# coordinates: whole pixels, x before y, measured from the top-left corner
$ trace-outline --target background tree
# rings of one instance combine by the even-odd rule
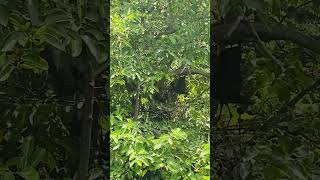
[[[101,91],[106,85],[107,69],[106,65],[108,54],[108,33],[107,29],[108,7],[105,1],[63,1],[3,0],[0,4],[1,42],[0,65],[1,106],[0,127],[1,137],[0,156],[0,177],[9,179],[21,177],[27,179],[69,179],[73,178],[82,179],[102,177],[106,178],[102,170],[108,168],[106,162],[101,162],[103,149],[106,149],[104,142],[106,141],[102,127],[107,130],[106,116],[108,112],[106,106],[107,97],[105,91]],[[89,157],[91,148],[93,156]],[[94,129],[90,131],[92,122]],[[95,110],[92,109],[95,102]]]
[[[317,23],[319,19],[319,4],[315,1],[266,1],[246,0],[244,1],[212,1],[211,22],[212,44],[227,44],[242,43],[243,47],[241,70],[244,81],[244,91],[253,104],[249,105],[242,104],[238,105],[233,104],[230,108],[233,115],[230,126],[225,122],[229,120],[227,109],[223,110],[221,121],[216,121],[216,126],[212,128],[213,136],[213,142],[216,146],[211,153],[214,155],[212,172],[215,179],[276,179],[280,178],[291,179],[319,179],[319,148],[318,144],[319,114],[319,64],[319,28]],[[238,10],[232,21],[219,25],[220,17],[225,17],[233,8]]]

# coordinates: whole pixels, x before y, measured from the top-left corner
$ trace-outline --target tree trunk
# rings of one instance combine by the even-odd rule
[[[85,75],[87,80],[85,88],[86,88],[84,111],[84,114],[81,120],[81,130],[80,147],[80,151],[78,175],[77,179],[80,180],[87,180],[88,178],[88,170],[90,154],[91,140],[91,135],[93,116],[93,112],[94,90],[94,79],[93,74],[92,65],[90,62],[89,65],[88,71]]]

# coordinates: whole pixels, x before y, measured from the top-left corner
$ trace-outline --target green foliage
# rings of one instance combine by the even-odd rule
[[[81,1],[77,4],[70,0],[65,1],[17,0],[0,0],[0,7],[0,125],[0,179],[69,179],[73,178],[77,167],[78,155],[78,141],[75,130],[78,123],[73,122],[75,115],[75,103],[65,102],[58,97],[53,84],[50,80],[48,71],[54,69],[53,64],[60,67],[64,65],[73,63],[78,65],[78,59],[84,59],[94,63],[96,78],[101,76],[101,67],[107,60],[107,50],[110,46],[107,42],[107,34],[105,24],[107,17],[107,5],[102,1]],[[93,155],[90,174],[90,179],[98,179],[105,175],[101,166],[96,163]],[[52,54],[45,56],[43,52],[51,48],[56,49],[58,53],[62,53],[66,56],[59,56],[59,62],[50,63],[48,58],[54,58]],[[65,90],[69,87],[61,87]]]
[[[214,169],[217,173],[214,178],[251,180],[252,179],[319,179],[319,145],[318,125],[320,121],[319,114],[319,92],[315,90],[319,85],[319,55],[290,42],[284,41],[265,41],[264,45],[285,67],[285,73],[279,72],[268,56],[259,56],[260,51],[255,44],[243,44],[243,59],[242,68],[244,84],[247,94],[254,103],[250,105],[231,105],[230,109],[233,116],[229,127],[225,127],[229,118],[229,111],[223,108],[221,121],[217,123],[216,135],[214,140],[218,156],[214,156]],[[267,29],[269,25],[282,25],[303,32],[306,36],[319,35],[316,16],[319,16],[315,1],[276,1],[244,0],[242,1],[219,1],[218,5],[213,7],[214,15],[220,14],[222,16],[236,8],[251,22],[264,22]],[[245,110],[240,115],[239,109]]]
[[[0,177],[6,179],[6,178],[11,179],[15,179],[13,174],[16,174],[23,178],[27,180],[39,180],[40,178],[39,174],[38,173],[35,168],[39,165],[40,162],[45,163],[45,159],[49,156],[48,155],[45,149],[39,147],[34,145],[34,139],[31,137],[28,137],[24,138],[22,143],[19,149],[21,153],[16,157],[12,157],[4,163],[0,169],[1,169],[0,173]],[[13,172],[9,169],[15,166],[16,172]]]
[[[113,1],[111,9],[111,77],[110,85],[112,94],[111,141],[111,179],[180,179],[209,179],[209,146],[208,142],[209,126],[209,78],[197,74],[186,77],[187,92],[179,95],[175,90],[174,83],[179,76],[173,72],[185,66],[194,69],[202,69],[209,70],[208,56],[209,52],[209,2],[196,0],[190,1],[144,0],[146,1]],[[136,108],[132,100],[138,93],[134,87],[140,86],[139,97],[139,114],[136,120],[131,112]]]
[[[210,149],[209,144],[198,144],[190,137],[193,137],[179,128],[176,128],[169,130],[165,133],[157,134],[156,130],[149,125],[139,123],[132,120],[124,118],[121,113],[121,109],[117,109],[119,110],[111,115],[111,124],[112,128],[111,141],[112,152],[111,165],[111,177],[117,179],[140,177],[145,176],[149,171],[154,172],[159,170],[162,178],[184,178],[199,179],[209,174],[209,153]]]

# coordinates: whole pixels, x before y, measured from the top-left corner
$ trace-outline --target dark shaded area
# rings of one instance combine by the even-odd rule
[[[174,91],[178,94],[183,94],[187,95],[188,93],[188,91],[186,82],[186,78],[185,76],[182,76],[178,77],[175,81]]]
[[[225,48],[221,51],[220,55],[214,62],[213,66],[215,66],[215,70],[213,78],[214,85],[213,94],[213,98],[223,103],[240,103],[241,79],[240,67],[241,59],[241,46],[235,46],[237,47]]]

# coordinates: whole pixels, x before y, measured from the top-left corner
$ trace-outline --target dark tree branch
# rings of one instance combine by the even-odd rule
[[[89,63],[89,70],[86,74],[87,78],[86,77],[87,82],[86,87],[87,90],[85,95],[85,99],[84,114],[82,118],[81,119],[81,129],[80,148],[79,167],[78,172],[78,176],[77,180],[88,180],[89,160],[90,157],[91,139],[92,124],[93,118],[93,113],[94,91],[95,81],[94,79],[92,65],[93,64]]]
[[[320,79],[319,79],[310,86],[304,89],[291,100],[287,105],[289,107],[293,107],[307,94],[311,91],[317,88],[320,84]]]
[[[266,122],[263,127],[267,125],[274,124],[274,123],[278,124],[286,120],[286,118],[282,118],[282,120],[280,120],[274,117],[280,116],[278,115],[282,113],[287,111],[285,110],[289,109],[287,108],[291,109],[307,94],[311,91],[318,88],[317,87],[320,85],[320,79],[316,80],[311,86],[307,87],[304,89],[299,93],[291,100],[286,104],[281,107],[278,111],[278,113],[274,114],[275,115],[269,117],[267,121],[264,122]]]
[[[286,71],[285,70],[283,66],[279,60],[275,58],[271,52],[267,49],[261,40],[261,39],[252,23],[250,23],[250,22],[246,17],[245,20],[246,18],[246,23],[248,24],[257,40],[257,44],[260,49],[262,50],[263,54],[267,55],[270,58],[281,68],[282,72]]]
[[[297,31],[281,25],[275,26],[271,26],[269,31],[264,24],[260,23],[253,23],[252,25],[263,42],[264,41],[279,40],[283,40],[290,41],[315,52],[315,53],[320,54],[320,40]],[[228,32],[230,28],[232,28],[233,24],[220,25],[212,28],[212,32],[214,36],[213,38],[216,43],[227,43],[234,44],[232,43],[252,42],[256,42],[256,37],[249,26],[244,23],[240,23],[238,27],[232,34],[229,39],[225,36]]]
[[[303,8],[302,7],[307,5],[313,2],[312,0],[305,2],[301,4],[294,9],[298,10],[299,8]]]

